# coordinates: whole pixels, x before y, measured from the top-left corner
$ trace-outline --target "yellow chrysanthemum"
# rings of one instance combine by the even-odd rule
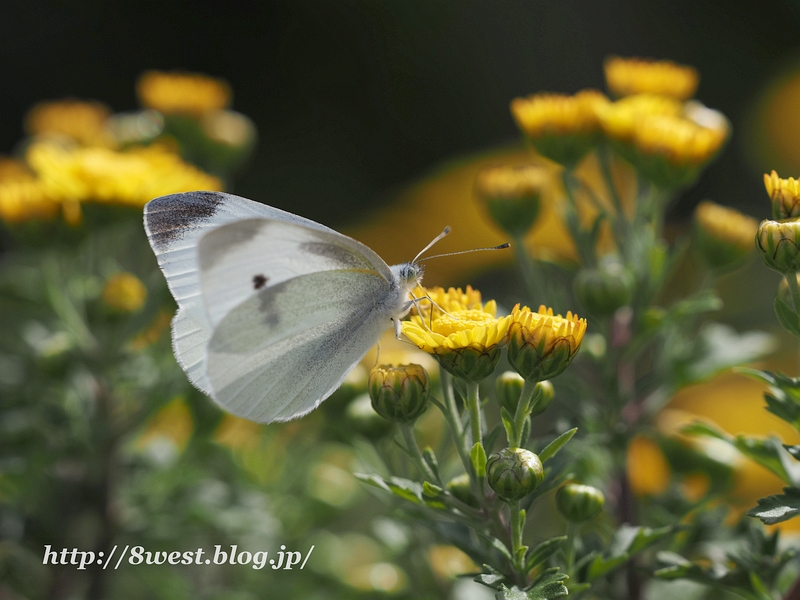
[[[636,147],[644,154],[664,157],[671,163],[678,166],[698,166],[710,160],[721,147],[727,138],[728,132],[727,127],[712,128],[703,126],[689,119],[679,116],[657,115],[641,119],[636,123],[633,140]]]
[[[449,313],[454,311],[475,309],[489,313],[493,316],[496,315],[496,302],[492,299],[484,305],[482,301],[481,293],[469,285],[464,289],[451,287],[446,290],[438,286],[430,288],[416,287],[411,293],[414,298],[420,299],[412,308],[412,314],[423,313],[428,320],[433,310],[434,318],[441,315],[442,311]]]
[[[516,305],[512,311],[509,332],[508,358],[513,368],[527,380],[542,381],[556,376],[565,370],[580,348],[587,326],[586,320],[568,312],[566,316],[554,315],[552,308],[541,306],[537,312],[533,312],[527,307]]]
[[[743,253],[747,253],[754,249],[754,240],[759,224],[757,220],[741,213],[734,209],[706,200],[700,203],[695,210],[695,218],[699,227],[712,238],[716,241],[727,246],[731,246]]]
[[[39,143],[31,146],[27,154],[27,160],[53,199],[66,203],[92,201],[137,206],[142,206],[152,198],[167,194],[198,190],[220,190],[222,186],[219,180],[182,161],[179,156],[159,146],[137,148],[126,151],[118,151],[102,148],[65,148],[51,143]]]
[[[638,496],[657,496],[665,492],[669,486],[671,475],[671,469],[662,450],[656,442],[644,436],[638,435],[632,439],[628,446],[627,459],[627,474],[631,490]]]
[[[681,103],[671,98],[649,94],[639,94],[626,97],[614,102],[598,105],[597,112],[601,127],[605,135],[611,139],[622,142],[630,142],[634,136],[634,132],[639,119],[644,116],[662,115],[677,116],[682,115],[683,107]]]
[[[147,296],[147,290],[143,283],[134,275],[126,272],[115,274],[108,278],[102,292],[102,300],[107,306],[116,311],[124,313],[130,313],[139,311],[145,303]]]
[[[585,90],[573,95],[543,93],[530,95],[526,98],[515,98],[510,105],[511,112],[519,127],[541,155],[562,165],[573,166],[593,147],[600,129],[597,113],[608,100],[602,93],[596,90]]]
[[[211,111],[222,109],[228,106],[231,100],[230,86],[223,80],[200,74],[192,73],[148,71],[141,76],[137,83],[137,94],[142,105],[159,111],[165,114],[184,114],[199,116]]]
[[[499,359],[501,347],[506,343],[511,317],[496,318],[496,304],[493,300],[482,305],[479,293],[468,287],[466,294],[460,289],[444,291],[440,288],[435,288],[427,293],[445,313],[434,307],[431,314],[423,309],[423,315],[416,314],[402,324],[403,334],[422,350],[435,356],[441,365],[453,375],[473,381],[479,381],[490,375]]]
[[[66,136],[84,145],[113,146],[115,142],[106,127],[106,123],[111,113],[108,107],[101,103],[80,101],[73,99],[67,99],[58,101],[43,102],[35,105],[27,114],[25,120],[26,131],[31,135],[44,135],[53,134]]]
[[[51,195],[41,181],[37,180],[33,174],[23,162],[12,159],[0,157],[0,219],[8,223],[19,223],[30,220],[46,220],[55,217],[60,209],[60,204],[54,201]]]
[[[179,396],[175,398],[159,410],[150,420],[145,429],[136,441],[136,447],[141,450],[154,442],[163,440],[171,443],[178,451],[182,451],[186,446],[193,433],[194,425],[190,409],[183,398]]]
[[[794,218],[800,217],[800,181],[793,178],[784,179],[780,178],[774,169],[769,175],[764,174],[764,182],[766,190],[772,202],[773,216],[775,220]]]
[[[657,61],[638,58],[623,58],[611,56],[604,61],[604,68],[607,85],[612,94],[619,97],[637,94],[651,94],[670,97],[679,100],[685,100],[693,96],[699,83],[699,76],[697,71],[692,67],[677,64],[671,61]]]
[[[534,225],[538,217],[543,191],[551,184],[552,176],[551,170],[539,164],[529,164],[527,165],[507,165],[490,167],[481,171],[476,178],[475,186],[476,196],[486,208],[493,221],[503,230],[517,240],[521,239]]]

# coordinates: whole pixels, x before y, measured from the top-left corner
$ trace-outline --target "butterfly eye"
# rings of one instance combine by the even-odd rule
[[[265,286],[269,279],[269,278],[262,274],[258,274],[253,276],[253,286],[255,290],[259,290]]]

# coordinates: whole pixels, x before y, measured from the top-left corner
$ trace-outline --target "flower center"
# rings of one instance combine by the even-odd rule
[[[453,311],[435,318],[431,327],[434,332],[444,336],[448,336],[459,331],[471,330],[477,327],[489,325],[497,320],[491,314],[477,309],[471,309],[469,310],[463,310]]]

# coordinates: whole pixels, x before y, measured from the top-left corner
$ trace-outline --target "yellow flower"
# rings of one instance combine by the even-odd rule
[[[145,429],[136,442],[136,447],[141,450],[156,441],[165,440],[173,444],[178,451],[182,451],[186,446],[193,433],[194,425],[190,410],[185,401],[182,397],[176,397],[157,412],[150,420]]]
[[[233,450],[248,449],[252,449],[258,446],[261,441],[263,432],[263,425],[226,413],[213,435],[214,442],[227,447]]]
[[[596,143],[600,128],[597,112],[609,100],[598,90],[584,90],[572,96],[568,95],[547,93],[534,94],[524,98],[516,98],[510,103],[511,112],[519,127],[540,154],[562,165],[574,166]]]
[[[39,219],[52,219],[60,209],[59,203],[55,202],[42,182],[36,179],[33,174],[24,163],[8,158],[0,157],[0,219],[8,223],[19,223],[30,220]]]
[[[736,266],[754,249],[754,240],[758,227],[758,221],[735,210],[706,200],[700,203],[695,210],[695,238],[699,252],[710,268],[715,269],[721,269]]]
[[[102,293],[103,302],[112,309],[119,312],[136,312],[141,309],[146,300],[147,294],[147,290],[143,283],[133,274],[124,272],[113,275],[107,280]]]
[[[519,166],[508,165],[486,168],[477,175],[475,188],[477,196],[486,207],[490,216],[499,227],[516,239],[522,238],[534,225],[538,216],[542,192],[550,184],[552,177],[550,170],[541,165],[530,164]]]
[[[659,61],[636,58],[623,58],[611,56],[604,61],[604,68],[607,85],[612,94],[618,97],[644,93],[670,97],[679,100],[685,100],[693,96],[699,83],[699,76],[697,71],[692,67],[677,64],[671,61]]]
[[[182,161],[179,156],[157,145],[122,151],[117,151],[104,148],[67,148],[51,143],[37,143],[30,147],[27,154],[28,163],[38,175],[53,199],[66,203],[93,201],[141,207],[152,198],[167,194],[198,190],[221,190],[221,181]]]
[[[774,169],[770,175],[764,174],[764,182],[766,190],[772,202],[773,216],[775,220],[794,218],[800,217],[800,181],[793,178],[783,179],[779,178],[777,173]]]
[[[658,115],[638,120],[635,128],[633,140],[636,147],[645,155],[657,155],[663,157],[675,166],[697,166],[706,162],[715,155],[727,138],[728,130],[726,126],[717,128],[705,127],[685,117],[664,115]]]
[[[610,139],[622,142],[630,142],[633,138],[638,120],[644,116],[662,115],[679,116],[683,113],[683,107],[681,103],[671,98],[647,94],[638,94],[598,106],[598,117],[604,134]]]
[[[627,473],[630,486],[636,496],[657,496],[665,492],[669,486],[671,474],[671,469],[661,449],[657,443],[649,438],[639,435],[632,439],[628,446],[627,459]]]
[[[454,579],[466,573],[474,572],[477,568],[474,562],[463,552],[454,546],[440,545],[432,545],[429,551],[429,562],[434,573],[441,579]]]
[[[442,367],[455,376],[472,381],[480,381],[492,373],[499,359],[501,348],[506,342],[511,317],[496,318],[496,304],[493,300],[484,305],[480,300],[480,294],[468,287],[466,293],[460,289],[444,291],[440,287],[427,293],[445,312],[436,308],[422,309],[423,314],[413,314],[410,320],[402,323],[403,334],[421,349],[435,356]]]
[[[554,315],[552,308],[540,307],[536,314],[527,307],[520,308],[518,304],[512,311],[509,332],[508,358],[513,368],[527,380],[540,381],[552,378],[564,371],[578,351],[586,330],[586,321],[568,311],[566,317]]]
[[[72,98],[58,101],[43,102],[35,105],[27,114],[25,120],[26,131],[31,135],[44,135],[53,134],[66,136],[79,143],[85,145],[111,146],[115,143],[106,126],[111,111],[103,103],[79,101]]]
[[[159,111],[165,114],[184,114],[199,116],[210,111],[222,109],[228,106],[231,100],[230,86],[223,80],[200,74],[192,73],[147,71],[137,81],[137,94],[142,105]]]

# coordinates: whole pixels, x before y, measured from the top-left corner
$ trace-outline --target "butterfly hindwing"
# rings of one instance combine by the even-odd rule
[[[294,278],[261,291],[230,311],[217,326],[208,345],[207,373],[215,399],[227,410],[248,419],[265,422],[295,418],[309,412],[332,393],[390,324],[387,303],[397,293],[379,273],[352,270],[318,272]]]

